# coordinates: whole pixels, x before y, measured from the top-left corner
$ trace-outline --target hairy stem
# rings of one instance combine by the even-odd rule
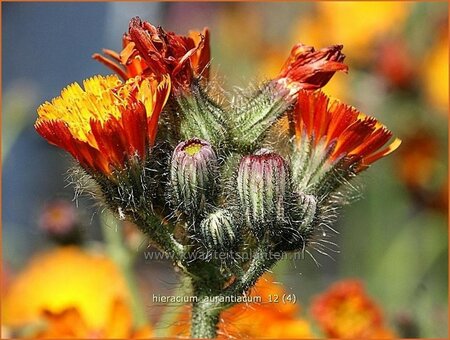
[[[205,281],[195,281],[193,284],[193,293],[197,300],[192,307],[191,337],[196,338],[215,338],[217,334],[217,325],[221,312],[235,304],[239,297],[243,295],[247,290],[254,286],[258,279],[278,261],[280,258],[271,253],[271,248],[263,242],[257,249],[255,254],[250,263],[248,268],[234,283],[224,290],[218,291],[205,287]]]
[[[262,243],[257,249],[254,256],[251,261],[247,270],[241,277],[237,278],[235,282],[226,289],[223,294],[224,296],[229,297],[233,296],[237,297],[243,294],[249,289],[256,284],[257,280],[267,271],[279,260],[279,257],[275,256],[271,253],[270,248],[267,244]],[[229,303],[223,306],[223,308],[227,308],[232,305]]]
[[[199,289],[194,289],[194,294],[197,298],[197,301],[193,303],[192,310],[191,337],[194,338],[215,338],[217,335],[217,327],[221,310],[217,307],[215,302],[211,301],[211,297],[206,296],[208,295],[203,295]]]
[[[173,235],[169,230],[168,226],[163,224],[160,219],[156,216],[152,215],[147,215],[138,221],[136,221],[146,235],[148,235],[151,240],[153,240],[158,248],[166,253],[167,255],[172,256],[174,261],[182,261],[184,257],[185,253],[185,247],[175,239]]]

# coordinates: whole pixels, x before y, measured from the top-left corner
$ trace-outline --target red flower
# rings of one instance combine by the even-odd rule
[[[342,71],[347,72],[348,68],[343,62],[345,55],[341,53],[343,45],[335,45],[315,51],[314,47],[304,45],[300,43],[292,48],[291,53],[283,66],[281,71],[277,79],[278,83],[290,90],[290,94],[292,95],[303,89],[309,90],[314,89],[318,89],[326,85],[336,71]]]
[[[164,30],[138,18],[133,18],[129,25],[129,32],[123,36],[123,51],[119,54],[109,50],[103,52],[117,62],[114,62],[98,54],[94,54],[94,58],[102,62],[125,79],[139,75],[148,76],[154,74],[157,78],[168,73],[171,77],[174,87],[188,87],[194,78],[200,77],[209,78],[210,49],[209,42],[209,31],[206,27],[202,33],[191,31],[188,36],[180,36]]]
[[[43,104],[38,109],[38,118],[35,125],[37,132],[51,143],[67,151],[87,170],[94,170],[109,176],[114,169],[123,169],[129,161],[136,159],[141,160],[145,159],[148,149],[153,146],[156,135],[159,115],[167,100],[170,90],[170,80],[166,78],[159,82],[151,78],[142,79],[134,78],[123,84],[116,76],[102,77],[98,76],[84,81],[84,90],[76,83],[69,86],[61,92],[61,96]]]
[[[353,171],[358,172],[364,170],[372,163],[394,151],[401,144],[400,140],[396,139],[387,146],[383,147],[392,137],[392,132],[380,123],[373,117],[367,116],[352,107],[335,100],[330,101],[328,97],[320,91],[313,92],[309,91],[299,91],[298,100],[293,116],[297,149],[313,148],[313,154],[324,161],[317,163],[330,168],[343,159],[347,168],[351,167]]]

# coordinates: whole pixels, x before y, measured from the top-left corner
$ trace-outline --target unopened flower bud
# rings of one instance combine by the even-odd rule
[[[214,191],[214,184],[218,167],[216,154],[211,145],[207,142],[198,138],[194,138],[187,141],[179,143],[175,149],[172,156],[170,172],[170,178],[173,196],[172,200],[175,206],[180,210],[186,213],[192,213],[196,214],[202,211],[206,202],[213,199]]]
[[[230,118],[234,121],[230,125],[230,132],[232,141],[237,148],[244,152],[253,149],[257,147],[272,125],[282,116],[286,113],[291,103],[284,99],[289,92],[289,90],[277,85],[277,83],[267,83],[258,91],[235,107],[235,114]]]
[[[276,249],[282,251],[296,251],[304,249],[307,243],[313,232],[317,209],[317,199],[315,196],[301,193],[299,194],[295,194],[289,213],[290,220],[288,224],[282,228],[281,232],[277,236]]]
[[[206,140],[216,147],[220,145],[225,141],[227,133],[225,126],[225,119],[226,115],[221,107],[210,97],[205,89],[200,85],[198,81],[195,81],[188,91],[177,92],[176,98],[180,109],[180,133],[183,139],[189,139],[194,137]]]
[[[232,213],[228,210],[224,209],[220,209],[208,215],[200,224],[200,230],[201,242],[205,245],[208,250],[221,251],[226,251],[234,248],[238,243],[240,238],[239,227],[239,223],[236,223]]]
[[[289,183],[289,175],[286,163],[280,155],[270,152],[266,150],[262,150],[256,154],[242,157],[239,167],[237,181],[240,202],[243,212],[245,223],[257,239],[262,239],[268,230],[275,233],[285,222],[285,198]]]

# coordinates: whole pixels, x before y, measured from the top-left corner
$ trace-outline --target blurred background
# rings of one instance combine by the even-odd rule
[[[24,279],[30,287],[35,282],[53,282],[51,265],[29,276],[35,262],[38,267],[44,252],[57,268],[68,266],[75,256],[87,256],[93,250],[123,269],[124,265],[117,253],[123,251],[132,262],[132,272],[114,274],[124,278],[125,286],[139,296],[154,336],[163,334],[158,329],[169,329],[176,320],[176,307],[170,310],[152,302],[152,294],[170,294],[181,285],[169,262],[145,260],[144,252],[148,249],[145,238],[130,225],[121,226],[116,233],[114,222],[107,221],[92,201],[82,198],[74,202],[74,188],[68,183],[67,169],[74,164],[68,155],[44,141],[33,129],[37,105],[58,95],[64,86],[97,74],[109,74],[108,70],[89,57],[104,48],[120,51],[122,35],[127,29],[129,19],[135,15],[179,34],[207,26],[211,29],[212,73],[226,90],[261,82],[277,75],[294,44],[300,42],[320,48],[333,44],[343,44],[349,74],[336,74],[323,91],[377,118],[404,141],[398,151],[374,165],[360,178],[362,199],[345,208],[335,228],[339,233],[332,238],[340,247],[339,253],[329,253],[330,257],[312,251],[313,258],[286,260],[275,267],[273,275],[288,293],[295,294],[300,309],[293,312],[309,325],[312,336],[349,335],[344,331],[334,334],[313,311],[318,296],[325,294],[332,284],[351,279],[358,279],[378,311],[389,334],[404,337],[447,337],[448,325],[448,83],[448,8],[445,2],[403,2],[205,3],[2,3],[2,296],[12,295],[15,304],[20,305],[16,287]],[[36,298],[36,309],[43,308],[47,314],[57,304],[58,312],[77,307],[77,298],[48,302],[36,292],[29,294],[25,304]],[[12,321],[4,320],[2,331],[9,335],[23,321],[18,317]],[[85,258],[78,275],[100,275],[98,269],[89,269],[92,261]],[[75,273],[65,275],[55,268],[62,286],[74,278]],[[68,244],[75,245],[72,249],[78,255],[57,253]],[[110,286],[113,273],[106,272],[103,285]],[[129,279],[130,274],[138,279],[136,287]],[[138,317],[134,309],[131,319]]]

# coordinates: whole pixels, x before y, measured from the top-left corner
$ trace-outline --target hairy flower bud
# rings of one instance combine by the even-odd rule
[[[239,224],[234,220],[233,215],[229,210],[224,209],[220,209],[208,215],[200,224],[200,230],[201,242],[205,245],[208,250],[220,251],[224,251],[232,249],[236,246],[240,238],[239,229]]]
[[[232,141],[236,147],[245,152],[258,146],[258,143],[261,141],[268,130],[289,108],[290,102],[285,100],[285,96],[289,91],[272,83],[268,83],[263,86],[249,98],[242,101],[235,105],[235,114],[230,118],[234,121],[230,125],[230,133],[232,137]]]
[[[240,203],[242,207],[245,223],[257,239],[262,239],[268,230],[274,233],[285,223],[285,207],[286,193],[289,183],[289,175],[286,163],[280,155],[264,150],[260,150],[257,154],[246,156],[241,159],[238,172],[237,181]]]
[[[288,225],[284,226],[278,237],[276,248],[277,250],[288,251],[296,251],[304,249],[313,231],[315,218],[316,218],[316,213],[318,209],[317,204],[317,199],[315,196],[302,193],[298,194],[294,194],[289,213],[290,220]]]
[[[216,147],[222,144],[226,140],[225,114],[220,106],[211,99],[207,93],[198,82],[193,82],[189,90],[177,92],[177,101],[181,112],[180,119],[180,132],[183,139],[188,139],[196,137],[207,140]]]
[[[172,156],[170,171],[170,180],[172,188],[173,200],[174,205],[180,210],[186,213],[198,214],[203,210],[205,203],[213,199],[214,191],[214,185],[217,169],[217,157],[211,145],[207,142],[197,138],[192,139],[179,143],[175,149]]]

